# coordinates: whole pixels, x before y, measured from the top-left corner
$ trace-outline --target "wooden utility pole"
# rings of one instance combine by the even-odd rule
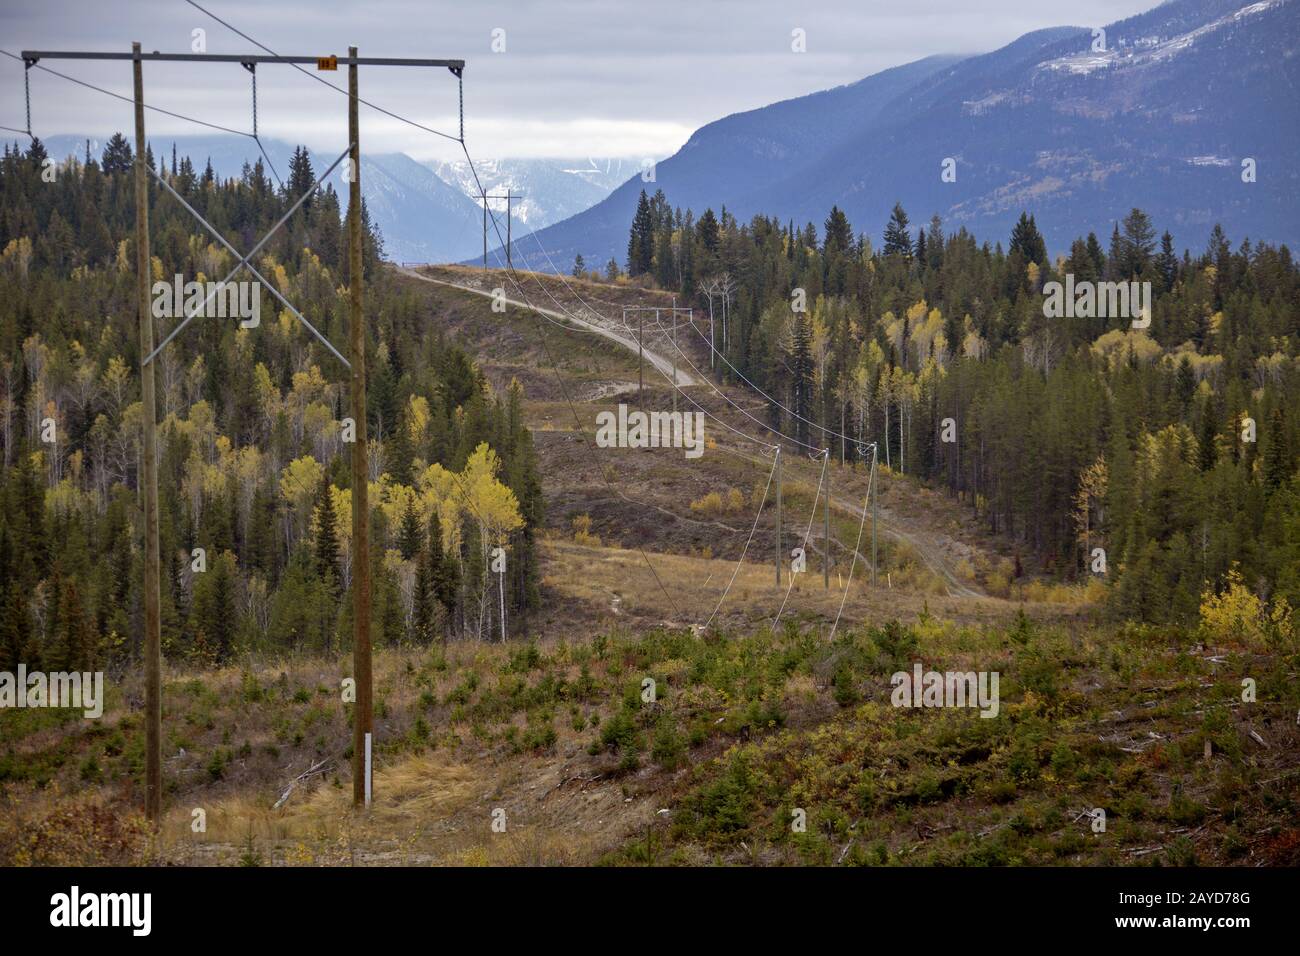
[[[873,447],[873,456],[869,481],[869,487],[872,497],[872,581],[873,588],[877,583],[877,548],[878,488],[877,481],[878,447]]]
[[[506,194],[490,194],[484,189],[481,194],[483,205],[483,267],[486,272],[487,266],[488,238],[488,203],[492,200],[500,200],[504,199],[507,203],[507,233],[505,245],[507,269],[512,266],[512,204],[514,200],[523,198],[524,194],[518,194],[509,189]],[[497,236],[501,238],[498,229]],[[492,219],[495,227],[495,218]]]
[[[143,487],[145,554],[143,602],[145,631],[144,640],[146,750],[145,808],[147,818],[156,825],[161,819],[162,782],[161,777],[161,652],[159,514],[157,481],[155,376],[153,363],[145,361],[155,348],[150,300],[151,262],[148,212],[147,153],[148,147],[145,135],[141,44],[135,41],[132,45],[134,85],[134,109],[136,149],[134,175],[136,230],[137,301],[141,358],[141,382],[143,441],[140,483]]]
[[[831,489],[831,472],[829,466],[832,450],[828,447],[826,451],[824,464],[825,474],[825,484],[824,519],[825,528],[824,535],[824,586],[829,591],[829,574],[831,554],[830,515]]]
[[[355,438],[352,449],[352,537],[353,667],[356,684],[353,744],[353,802],[357,807],[369,803],[366,750],[373,728],[371,645],[370,622],[371,612],[366,399],[365,340],[363,306],[363,272],[357,66],[354,61],[348,67],[350,159],[349,208],[348,216],[350,317],[349,342],[351,414],[354,422]],[[349,57],[356,59],[357,48],[349,47]]]
[[[776,539],[775,558],[776,586],[780,587],[782,565],[784,556],[782,546],[782,485],[781,448],[779,443],[776,447],[775,470],[776,492]]]
[[[260,63],[316,64],[318,69],[337,69],[337,58],[301,55],[253,54],[143,53],[137,41],[130,52],[22,50],[21,58],[29,69],[43,59],[132,61],[134,78],[136,255],[139,334],[141,353],[142,449],[139,484],[144,508],[145,561],[143,581],[145,697],[145,808],[147,817],[156,823],[162,815],[161,722],[162,717],[159,522],[157,488],[156,397],[153,359],[208,305],[187,313],[155,349],[150,296],[152,274],[149,235],[147,182],[150,175],[239,260],[224,282],[229,282],[241,270],[247,270],[342,363],[350,368],[352,413],[356,437],[352,456],[354,669],[357,691],[354,736],[354,794],[359,804],[368,792],[373,716],[370,638],[370,585],[365,385],[359,163],[357,68],[362,65],[445,68],[460,79],[466,63],[459,59],[358,58],[354,47],[346,61],[349,71],[349,121],[352,143],[247,255],[242,255],[158,173],[147,165],[148,144],[145,137],[142,62],[231,63],[250,68]],[[258,272],[253,262],[257,253],[346,157],[350,157],[349,230],[350,342],[351,362]]]
[[[677,368],[677,330],[676,315],[677,311],[676,302],[676,297],[673,295],[672,320],[672,342],[673,348],[672,359],[673,405],[673,413],[676,414],[678,410],[677,393],[678,372]],[[656,326],[658,327],[658,313],[656,313]]]
[[[637,337],[638,345],[638,363],[639,367],[638,376],[638,402],[642,410],[644,410],[644,361],[643,338],[643,324],[644,310],[638,310],[638,333]]]

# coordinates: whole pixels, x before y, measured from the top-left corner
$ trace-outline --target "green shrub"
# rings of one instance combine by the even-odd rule
[[[685,751],[685,745],[677,729],[675,721],[665,714],[658,722],[653,739],[651,754],[652,759],[664,769],[673,770],[682,762]]]

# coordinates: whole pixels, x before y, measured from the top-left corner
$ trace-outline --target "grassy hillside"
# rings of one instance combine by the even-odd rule
[[[675,393],[663,376],[647,369],[645,407],[707,411],[706,454],[592,448],[596,413],[636,400],[637,356],[623,345],[510,308],[497,314],[483,296],[394,276],[410,317],[474,357],[495,393],[525,382],[522,416],[532,433],[546,509],[538,531],[539,605],[510,624],[519,636],[508,642],[395,643],[376,649],[376,802],[368,813],[350,812],[350,653],[247,650],[219,668],[166,662],[163,721],[167,819],[155,835],[141,818],[143,688],[138,667],[115,668],[102,721],[63,711],[0,710],[0,863],[437,864],[1296,864],[1300,859],[1296,636],[1250,601],[1210,609],[1201,625],[1141,626],[1110,622],[1096,602],[1101,585],[1066,585],[1024,572],[1017,547],[942,492],[881,468],[879,583],[869,584],[870,522],[862,517],[868,477],[862,466],[831,464],[831,538],[824,539],[819,462],[789,452],[784,466],[782,555],[807,538],[809,572],[776,586],[774,502],[760,505],[771,466],[757,398],[743,387],[699,384]],[[891,705],[891,675],[920,663],[926,670],[999,672],[1001,694],[996,720],[967,709],[900,709]],[[581,309],[571,287],[554,278],[531,278],[529,301]],[[620,304],[662,304],[663,295],[602,285],[583,293]],[[507,281],[500,275],[438,270],[465,285]],[[1106,832],[1093,832],[1095,809],[1106,811]],[[1243,701],[1243,678],[1254,680],[1256,699]],[[830,588],[820,573],[829,553]]]
[[[129,674],[99,723],[53,720],[47,712],[5,711],[0,860],[6,863],[524,863],[997,864],[1300,864],[1296,645],[1201,644],[1196,635],[1169,629],[1076,627],[1016,617],[1008,622],[960,625],[924,613],[908,622],[843,628],[829,641],[823,628],[789,622],[776,631],[694,633],[690,629],[598,630],[589,640],[384,650],[376,658],[377,717],[376,804],[369,814],[349,813],[348,710],[339,692],[349,659],[293,660],[166,676],[164,724],[169,814],[157,839],[139,821],[139,688]],[[902,710],[891,707],[889,675],[920,660],[927,668],[1000,671],[1002,700],[996,720],[965,710]],[[1243,675],[1256,680],[1258,702],[1241,702]],[[1088,812],[1106,809],[1106,833],[1093,833]],[[793,809],[806,811],[806,832],[791,832]],[[206,813],[206,832],[192,832],[197,809]],[[504,833],[491,828],[497,810],[504,811]],[[644,692],[647,677],[656,683],[653,703]]]

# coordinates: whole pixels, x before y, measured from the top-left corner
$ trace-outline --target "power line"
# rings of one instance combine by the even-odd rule
[[[274,164],[256,132],[257,127],[256,84],[254,73],[253,90],[253,118],[254,132],[250,133],[195,118],[190,116],[147,104],[142,105],[146,109],[201,126],[235,135],[248,137],[254,140],[266,161],[279,186],[283,188],[284,184]],[[36,63],[28,63],[22,58],[4,50],[0,50],[4,55],[24,63],[26,69],[35,68],[108,96],[134,104],[133,99]],[[31,138],[36,139],[30,130],[14,130],[7,127],[0,127],[15,132],[23,132]],[[30,93],[28,93],[28,122],[30,128]]]
[[[852,438],[804,417],[786,406],[765,392],[751,381],[725,357],[725,353],[714,350],[718,356],[742,381],[766,400],[795,418],[819,430],[828,436],[840,438],[841,440],[851,442],[855,445],[863,444],[859,440]],[[699,329],[694,329],[701,340],[707,342],[702,333]]]
[[[682,349],[674,342],[674,347],[695,373],[710,385],[718,395],[751,420],[789,442],[818,453],[823,452],[823,448],[807,443],[787,435],[778,429],[763,422],[755,417],[719,389],[697,368]],[[665,331],[661,323],[656,323],[661,331]]]
[[[826,449],[823,459],[823,466],[810,512],[810,519],[801,546],[805,551],[811,532],[811,528],[816,516],[817,504],[820,498],[830,457],[830,450]],[[796,576],[792,570],[784,598],[772,623],[772,627],[775,628],[782,614],[794,585]],[[830,542],[828,538],[825,543],[825,550],[826,560],[829,561],[830,549]]]
[[[458,139],[401,117],[362,99],[358,95],[357,100],[371,107],[420,129],[459,142],[481,195],[485,193],[473,160],[469,153],[463,137],[463,97],[462,101],[462,136]],[[579,433],[583,435],[583,444],[586,445],[585,436],[581,423],[550,349],[549,345],[539,323],[537,327],[543,348],[552,367],[566,401],[574,417]],[[193,0],[185,1],[249,42],[273,55],[277,55],[266,46],[204,8]],[[639,551],[657,584],[675,613],[679,613],[677,606],[643,549],[638,546]],[[514,268],[510,268],[511,280],[535,316],[541,315],[531,303],[518,282],[513,276]],[[340,92],[345,92],[312,73],[295,66],[301,72]],[[605,475],[603,469],[598,469],[598,473],[608,487],[625,500],[629,500],[614,488]],[[489,210],[495,232],[500,243],[501,240],[500,226],[495,215]]]
[[[417,128],[454,141],[459,142],[480,195],[485,197],[486,193],[474,162],[463,136],[463,88],[462,86],[461,111],[461,136],[457,138],[433,129],[424,126],[358,97],[358,101],[383,113]],[[551,351],[540,321],[536,325],[538,334],[548,361],[551,365],[562,394],[573,416],[578,432],[583,438],[583,445],[586,446],[586,440],[585,431],[563,378]],[[535,319],[542,318],[557,324],[533,305],[518,279],[516,270],[508,260],[505,266],[505,272],[518,293],[523,298],[527,308],[533,314]],[[192,6],[209,16],[249,42],[270,53],[276,55],[273,50],[239,30],[229,23],[209,11],[193,0],[185,0]],[[656,582],[674,610],[678,612],[676,603],[662,581],[645,551],[638,546],[638,550],[652,574]],[[758,444],[766,444],[751,436],[746,435],[710,413],[682,391],[674,380],[672,386],[704,413],[729,429]],[[496,252],[499,263],[500,261],[499,248],[509,244],[502,238],[500,225],[496,215],[485,202],[484,207],[491,218],[494,232],[498,240],[499,246]],[[631,500],[619,490],[615,489],[602,468],[597,470],[606,485],[617,495],[625,500]],[[295,65],[299,71],[336,90],[344,92],[337,87],[320,77],[301,69]],[[561,311],[570,317],[575,318],[561,305]],[[549,296],[549,291],[539,282],[543,289]],[[552,300],[559,304],[552,294]],[[779,445],[776,451],[779,455]],[[762,505],[760,504],[760,514]]]
[[[462,137],[453,136],[401,116],[358,96],[359,102],[383,114],[416,128],[451,141],[463,143],[463,104],[461,109],[462,115]],[[192,6],[244,39],[273,56],[280,55],[193,0],[185,0]],[[343,95],[348,95],[348,91],[309,71],[295,63],[289,63],[293,68]],[[453,71],[460,80],[460,73],[453,67]]]
[[[851,563],[842,598],[829,638],[833,639],[835,633],[846,602],[853,574],[865,524],[868,507],[873,491],[878,495],[876,487],[878,448],[872,442],[872,465],[865,499]],[[873,580],[875,573],[875,552],[873,543]],[[876,528],[876,520],[873,514],[873,542]]]
[[[771,484],[779,463],[780,451],[779,445],[775,451],[772,471],[769,474],[767,483],[748,538],[729,582],[720,597],[713,611],[705,623],[704,628],[707,629],[716,615],[734,583],[738,574],[748,548],[753,539]]]
[[[459,142],[478,190],[480,196],[487,196],[475,164],[463,138],[458,139],[419,124],[358,97],[359,101],[392,117],[422,130]],[[263,44],[205,8],[194,0],[184,0],[189,4],[223,25],[244,39],[273,55],[277,55],[274,50]],[[679,387],[675,381],[671,381],[672,386],[697,408],[715,421],[737,434],[757,444],[766,445],[764,441],[734,428],[698,404]],[[727,401],[752,420],[783,438],[808,449],[820,452],[822,449],[790,437],[753,417],[709,382],[710,386]],[[523,297],[527,307],[536,314],[567,331],[568,328],[555,322],[550,317],[538,312],[518,281],[516,271],[507,258],[505,268],[519,294]],[[503,241],[499,223],[495,214],[485,201],[484,206],[493,223],[493,229],[500,245],[495,252],[500,263],[500,248],[504,247],[508,249],[509,245],[508,239]],[[323,78],[302,68],[296,64],[290,63],[295,69],[341,93],[346,92]],[[534,277],[538,285],[559,308],[565,314],[572,318],[576,318],[546,289],[544,284]],[[603,317],[599,310],[591,308],[581,296],[574,293],[580,302],[598,316]],[[560,280],[570,292],[574,291],[557,271]],[[543,253],[547,255],[548,261],[554,269],[555,265],[543,247]],[[688,364],[699,374],[699,370],[687,359]],[[540,246],[540,241],[533,232],[535,242]],[[674,347],[685,357],[675,342]],[[256,113],[253,120],[256,127]],[[707,382],[706,377],[700,376]]]
[[[251,136],[247,132],[226,127],[145,103],[143,108],[201,126],[240,136]],[[32,64],[30,68],[39,69],[68,81],[134,105],[134,99],[38,64]],[[0,54],[24,63],[23,58],[5,50],[0,50]]]
[[[691,327],[702,340],[710,345],[710,350],[718,356],[743,382],[769,402],[799,420],[819,430],[829,437],[834,437],[857,445],[861,444],[860,440],[852,438],[804,417],[769,395],[750,380],[726,358],[725,353],[717,350],[691,322]],[[576,298],[581,305],[599,315],[600,311],[592,307],[568,282],[534,231],[529,233],[563,286]],[[618,304],[593,295],[590,300],[618,308]],[[777,433],[796,443],[803,444],[778,431]],[[804,447],[812,448],[815,446],[805,445]]]
[[[761,426],[785,439],[808,449],[819,452],[821,448],[801,441],[755,418],[718,389],[690,360],[674,340],[673,347],[682,356],[701,379],[706,382],[725,400],[743,414]],[[853,442],[856,446],[860,442],[813,422],[794,412],[756,386],[728,361],[723,353],[719,352],[710,344],[710,350],[714,352],[748,385],[766,400],[796,418],[829,435]],[[606,317],[571,286],[557,267],[553,259],[537,237],[536,232],[531,232],[532,237],[561,283],[578,301],[580,305],[597,315],[612,321],[612,317]],[[591,300],[619,308],[618,304],[593,295]],[[535,279],[540,287],[549,294],[553,302],[559,303],[540,280]],[[692,323],[688,323],[704,342],[709,342]],[[629,326],[624,325],[629,334],[634,334]]]
[[[537,323],[536,328],[545,353],[551,365],[562,394],[570,410],[579,433],[582,437],[582,445],[587,449],[586,434],[567,387],[552,353],[541,324]],[[638,544],[637,549],[660,589],[676,614],[680,613],[679,609],[645,551]],[[466,145],[462,139],[461,146],[480,193],[485,192],[474,163]],[[515,270],[509,265],[507,272],[516,288],[522,296],[535,317],[542,315],[531,303],[515,277]],[[607,487],[625,500],[630,500],[612,485],[602,467],[596,470]],[[499,224],[495,214],[489,211],[494,230],[500,243],[501,237]]]

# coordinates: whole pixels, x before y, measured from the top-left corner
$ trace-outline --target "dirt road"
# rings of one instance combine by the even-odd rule
[[[576,326],[613,341],[634,353],[642,351],[635,338],[621,333],[598,322],[584,319],[567,310],[563,312],[542,307],[506,296],[504,300],[508,305],[535,312],[567,326]],[[679,367],[675,369],[672,360],[647,347],[643,351],[644,358],[663,374],[668,381],[675,381],[679,387],[689,387],[701,384],[697,378]],[[434,278],[395,264],[394,269],[405,276],[490,298],[494,296],[494,291]]]

